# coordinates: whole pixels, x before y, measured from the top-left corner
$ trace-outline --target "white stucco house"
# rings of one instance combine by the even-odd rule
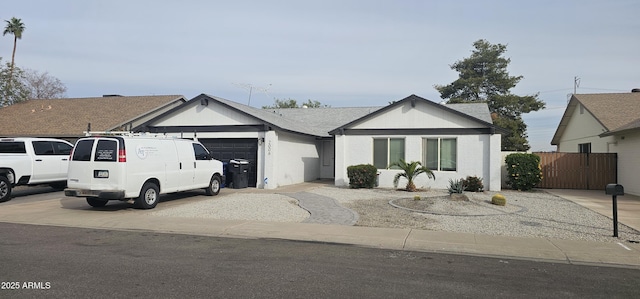
[[[570,100],[551,142],[552,146],[557,144],[558,152],[581,153],[617,153],[618,161],[618,183],[624,186],[626,194],[640,195],[640,176],[637,175],[637,171],[640,167],[640,90],[634,89],[631,93],[574,94]]]
[[[393,177],[398,170],[386,169],[388,164],[400,158],[410,161],[420,161],[433,170],[437,179],[426,181],[426,176],[417,178],[416,186],[444,189],[449,185],[449,178],[458,179],[468,176],[482,176],[485,190],[500,191],[501,173],[501,134],[504,130],[493,125],[487,104],[459,104],[441,105],[413,95],[384,107],[343,107],[272,109],[259,109],[210,95],[202,94],[193,99],[138,126],[133,130],[160,133],[188,138],[196,138],[212,152],[215,158],[225,161],[240,158],[250,160],[249,186],[266,189],[320,179],[331,179],[339,186],[348,186],[347,166],[361,164],[372,164],[379,168],[379,187],[392,187]]]

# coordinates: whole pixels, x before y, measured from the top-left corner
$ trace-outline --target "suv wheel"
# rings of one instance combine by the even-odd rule
[[[145,209],[150,209],[154,208],[157,204],[159,200],[159,189],[157,185],[150,182],[148,182],[143,185],[139,197],[136,199],[135,204],[138,208]]]
[[[12,190],[11,184],[8,179],[4,176],[0,176],[0,202],[4,202],[7,201],[11,198],[11,194]]]

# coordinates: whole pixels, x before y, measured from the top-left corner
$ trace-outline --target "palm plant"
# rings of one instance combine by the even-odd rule
[[[403,158],[399,162],[395,162],[389,165],[389,168],[395,166],[396,166],[404,172],[397,173],[394,178],[393,182],[395,187],[397,187],[400,178],[403,177],[408,180],[406,187],[406,191],[412,192],[416,191],[416,187],[413,181],[420,174],[424,173],[430,178],[435,180],[435,176],[433,172],[429,169],[424,166],[418,161],[414,161],[407,163]]]
[[[13,48],[11,65],[10,72],[10,80],[12,79],[14,66],[15,56],[17,41],[19,39],[21,39],[23,31],[25,30],[25,26],[20,19],[14,17],[9,20],[5,20],[7,24],[3,32],[3,36],[7,34],[11,34],[14,35],[14,43]]]

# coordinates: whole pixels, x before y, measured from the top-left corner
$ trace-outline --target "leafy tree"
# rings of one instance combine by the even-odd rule
[[[2,65],[0,57],[0,108],[3,107],[27,100],[29,95],[29,90],[20,79],[23,77],[23,71],[17,67],[13,70],[13,75],[12,73],[10,64]],[[12,83],[13,76],[19,79]]]
[[[512,133],[502,136],[502,150],[528,150],[530,147],[527,140],[526,127],[521,114],[544,109],[545,103],[538,99],[538,94],[523,96],[514,95],[510,91],[524,76],[510,76],[506,69],[511,60],[502,56],[506,51],[506,45],[498,44],[493,44],[481,39],[473,43],[474,49],[470,57],[456,62],[450,66],[452,70],[459,72],[459,78],[448,85],[437,85],[433,86],[440,92],[442,99],[448,99],[448,103],[486,102],[491,112],[496,125],[509,129]]]
[[[306,103],[303,103],[299,105],[295,99],[279,100],[281,99],[274,98],[274,102],[275,102],[273,106],[262,106],[262,109],[267,109],[290,108],[301,108],[305,106],[308,108],[312,108],[329,107],[328,105],[324,105],[322,104],[318,101],[313,101],[309,99]]]
[[[400,168],[403,172],[397,173],[394,178],[393,182],[395,187],[397,187],[400,178],[403,177],[408,180],[406,187],[406,191],[412,192],[416,191],[416,187],[413,181],[419,174],[425,173],[428,177],[435,180],[435,176],[433,172],[429,169],[424,166],[418,161],[414,161],[407,163],[403,158],[399,162],[395,162],[389,165],[389,168],[396,166]]]
[[[41,73],[35,70],[26,69],[20,81],[28,88],[29,92],[28,99],[54,99],[67,97],[66,96],[67,87],[57,78],[48,74],[48,72]]]
[[[15,54],[16,50],[17,40],[22,38],[22,35],[25,29],[25,27],[21,20],[14,17],[9,20],[4,20],[7,24],[3,32],[3,36],[7,34],[13,34],[14,38],[12,57],[10,72],[10,78],[13,78],[13,73],[15,58]]]

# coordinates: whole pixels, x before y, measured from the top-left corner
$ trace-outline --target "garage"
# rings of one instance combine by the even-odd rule
[[[257,161],[258,141],[254,138],[239,139],[233,138],[199,138],[198,140],[209,150],[214,158],[223,162],[228,162],[233,159],[244,159],[249,161],[249,169],[247,175],[248,183],[249,187],[256,187],[257,177]]]

